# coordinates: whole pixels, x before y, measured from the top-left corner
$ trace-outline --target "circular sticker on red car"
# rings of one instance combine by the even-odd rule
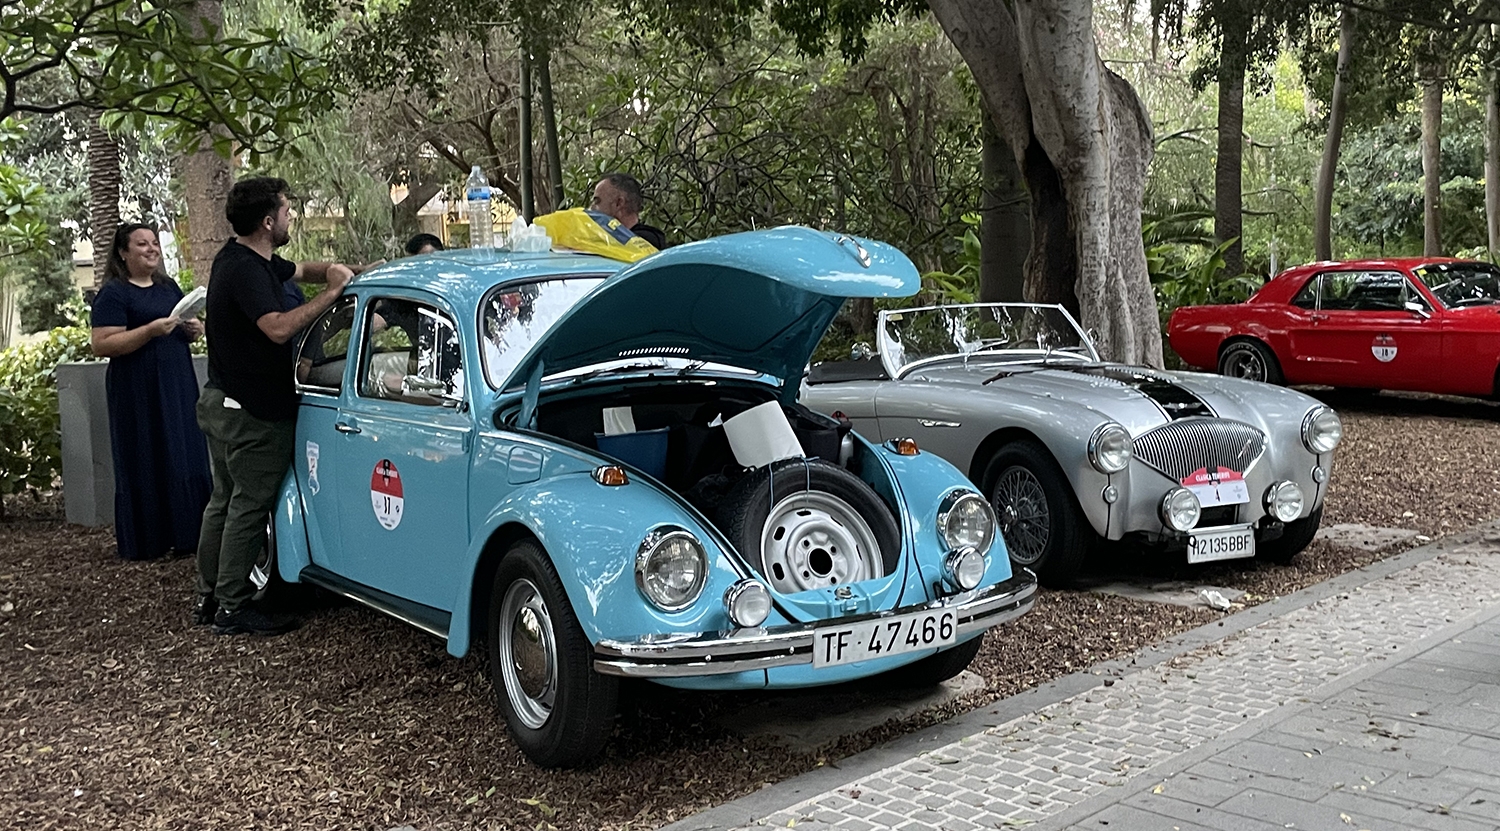
[[[395,465],[389,459],[382,459],[374,467],[371,482],[371,494],[374,513],[381,526],[387,530],[394,530],[401,522],[404,508],[403,491],[399,473]]]
[[[1388,334],[1382,334],[1375,337],[1371,347],[1372,353],[1377,360],[1384,363],[1392,361],[1396,357],[1398,349],[1395,339]]]

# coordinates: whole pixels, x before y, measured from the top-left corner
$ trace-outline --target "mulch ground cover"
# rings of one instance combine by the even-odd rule
[[[1032,613],[992,634],[971,669],[985,679],[984,689],[909,719],[848,736],[812,754],[790,751],[769,738],[747,738],[725,730],[718,718],[767,699],[766,695],[682,693],[644,684],[625,689],[617,731],[600,763],[582,771],[545,771],[532,766],[508,739],[480,658],[452,659],[438,640],[357,606],[325,603],[311,610],[300,630],[276,639],[222,638],[189,625],[193,564],[185,560],[130,564],[116,560],[111,532],[62,524],[56,502],[10,501],[11,519],[0,524],[0,812],[16,828],[393,828],[613,829],[654,827],[872,746],[882,741],[1217,619],[1222,613],[1078,592],[1043,591]],[[1387,396],[1330,400],[1344,415],[1347,435],[1337,457],[1324,522],[1411,528],[1433,538],[1500,515],[1499,409],[1482,401]],[[1192,569],[1152,558],[1139,563],[1153,577],[1193,580],[1245,590],[1248,603],[1275,597],[1390,555],[1337,548],[1317,541],[1289,567],[1233,561]]]

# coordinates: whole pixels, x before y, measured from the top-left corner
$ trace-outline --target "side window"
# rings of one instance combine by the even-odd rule
[[[1309,279],[1292,300],[1291,304],[1311,311],[1317,307],[1317,291],[1320,278],[1316,275]]]
[[[296,366],[296,379],[299,392],[318,394],[337,395],[341,391],[346,367],[355,307],[355,298],[346,296],[322,315],[309,327],[300,344]]]
[[[1403,297],[1407,284],[1403,275],[1396,272],[1361,272],[1358,277],[1350,293],[1351,309],[1363,311],[1403,310]]]
[[[1328,272],[1321,275],[1320,308],[1324,310],[1349,310],[1353,308],[1351,296],[1361,272]]]
[[[366,320],[359,393],[363,397],[397,400],[415,404],[434,406],[454,406],[462,399],[464,386],[460,343],[456,326],[446,314],[427,304],[402,299],[382,298],[369,305]]]

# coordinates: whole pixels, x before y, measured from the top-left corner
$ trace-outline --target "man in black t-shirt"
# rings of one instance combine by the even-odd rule
[[[635,235],[642,238],[659,250],[667,248],[664,232],[660,229],[640,221],[640,214],[644,203],[643,190],[638,180],[628,174],[617,172],[605,175],[595,185],[590,210],[599,211],[618,220]]]
[[[216,634],[278,634],[296,626],[292,622],[268,615],[250,604],[255,591],[249,575],[265,543],[266,520],[292,459],[298,398],[293,386],[294,337],[334,303],[355,272],[348,265],[323,263],[290,263],[273,252],[289,241],[290,208],[285,180],[260,176],[235,183],[227,199],[225,212],[237,236],[226,243],[213,262],[207,304],[208,380],[197,406],[198,421],[208,441],[214,489],[204,516],[198,551],[198,623],[213,623]],[[293,280],[328,283],[324,290],[300,306],[291,303],[285,284]]]

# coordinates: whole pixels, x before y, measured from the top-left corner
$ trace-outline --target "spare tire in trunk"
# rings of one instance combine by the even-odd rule
[[[717,518],[719,526],[733,544],[779,593],[794,593],[882,577],[895,570],[901,551],[900,530],[891,510],[865,482],[841,467],[819,460],[788,459],[756,469],[737,482],[720,504]]]

